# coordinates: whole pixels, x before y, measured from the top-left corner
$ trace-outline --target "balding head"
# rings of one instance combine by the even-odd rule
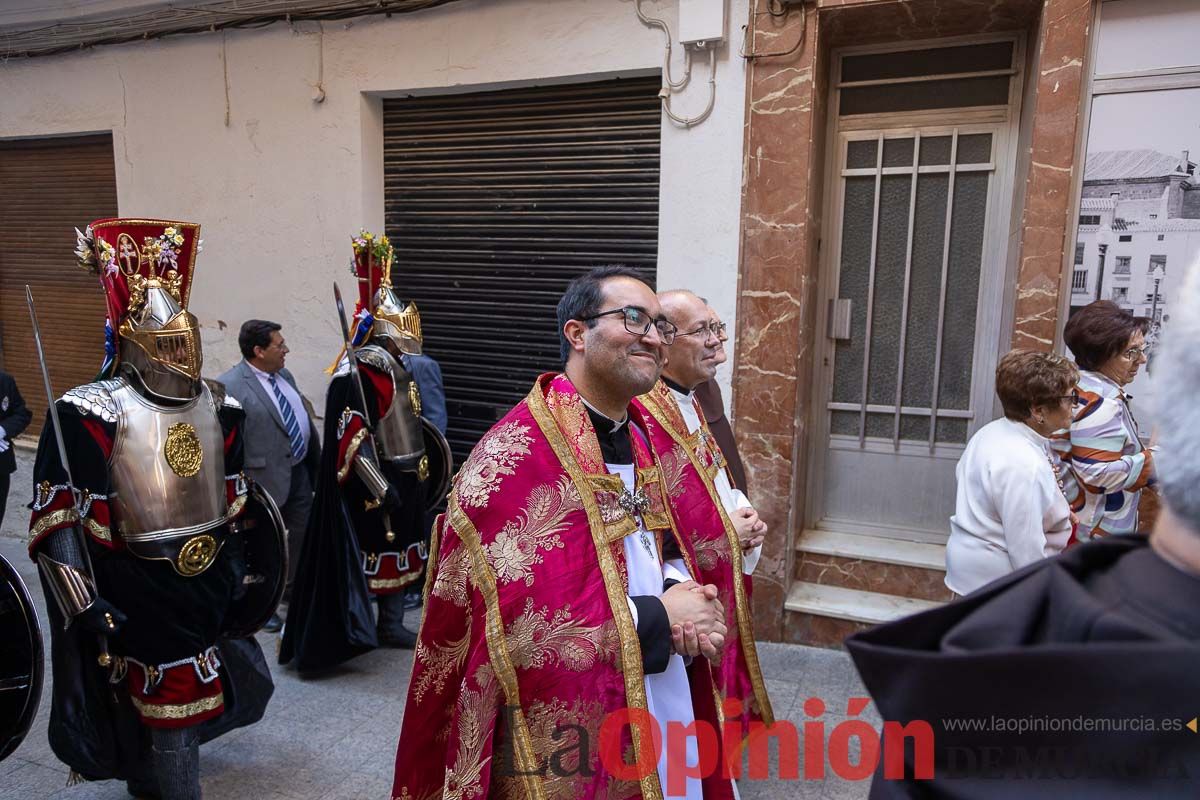
[[[677,289],[658,293],[658,299],[664,315],[678,326],[681,332],[688,330],[681,322],[690,321],[690,317],[702,314],[707,318],[709,313],[705,301],[692,291],[683,289]]]
[[[1200,534],[1200,403],[1195,401],[1200,394],[1200,312],[1200,259],[1187,273],[1162,337],[1162,348],[1153,365],[1157,418],[1157,425],[1163,445],[1158,460],[1160,466],[1158,473],[1168,507],[1194,531]]]
[[[677,326],[678,330],[675,341],[668,350],[668,359],[663,371],[663,376],[690,391],[715,376],[718,363],[720,342],[710,328],[711,312],[704,300],[690,290],[672,290],[660,293],[658,297],[664,316]]]

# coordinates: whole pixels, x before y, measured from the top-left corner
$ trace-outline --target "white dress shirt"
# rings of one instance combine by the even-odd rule
[[[714,483],[724,509],[731,518],[737,509],[753,507],[745,494],[731,485],[726,470],[722,469],[717,473]],[[676,402],[690,434],[694,433],[701,425],[700,420],[695,408],[694,393],[682,393],[668,386]],[[743,573],[749,575],[753,573],[761,557],[762,547],[761,544],[747,552],[743,551]]]
[[[1048,440],[1024,423],[1002,418],[985,425],[969,441],[957,465],[956,510],[950,521],[951,531],[946,550],[946,586],[963,596],[1017,569],[1062,551],[1071,537],[1070,509],[1057,481]]]
[[[293,463],[302,462],[307,452],[311,430],[311,423],[305,407],[299,394],[287,380],[275,373],[275,384],[291,406],[294,415],[299,427],[303,441],[303,450],[300,455]],[[259,381],[268,396],[275,405],[280,414],[281,421],[285,416],[270,381],[272,375],[259,369],[247,361],[247,364]]]

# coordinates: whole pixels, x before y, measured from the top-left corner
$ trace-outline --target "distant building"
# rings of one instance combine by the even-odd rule
[[[1169,320],[1172,278],[1200,252],[1200,186],[1195,179],[1196,163],[1190,160],[1188,151],[1175,156],[1151,150],[1121,150],[1088,153],[1079,216],[1079,233],[1075,248],[1070,307],[1075,309],[1098,299],[1110,299],[1136,314],[1153,318],[1156,324]],[[1105,247],[1101,264],[1101,245]]]

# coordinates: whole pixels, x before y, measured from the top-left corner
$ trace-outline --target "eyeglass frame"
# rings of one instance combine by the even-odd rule
[[[1133,362],[1144,356],[1148,358],[1151,348],[1151,344],[1145,344],[1139,347],[1132,347],[1119,354],[1124,359]],[[1131,357],[1130,353],[1137,353]]]
[[[722,322],[711,321],[706,324],[692,331],[685,333],[677,333],[676,336],[694,336],[705,332],[722,342],[721,335],[727,328],[726,323]]]
[[[590,322],[605,316],[621,314],[624,327],[628,333],[640,337],[648,335],[651,327],[656,328],[664,345],[670,346],[678,334],[678,327],[664,317],[652,318],[644,308],[628,305],[619,308],[601,312],[577,319],[581,322]],[[648,321],[643,330],[639,331],[631,329],[628,314],[629,310],[645,315]],[[670,326],[669,332],[663,329],[662,325]]]
[[[1072,405],[1078,404],[1080,397],[1080,393],[1078,388],[1074,388],[1069,395],[1060,396],[1054,399],[1061,403],[1062,400],[1070,400]]]

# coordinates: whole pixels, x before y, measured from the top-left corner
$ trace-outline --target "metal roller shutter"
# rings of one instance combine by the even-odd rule
[[[554,306],[569,280],[595,266],[620,262],[638,269],[653,287],[657,248],[660,146],[659,76],[465,94],[384,100],[384,138],[386,231],[397,250],[395,281],[403,297],[416,301],[421,312],[427,352],[440,362],[446,383],[450,441],[458,464],[488,428],[527,393],[536,374],[561,368]]]
[[[46,401],[26,304],[25,285],[29,283],[35,299],[56,396],[95,377],[103,359],[104,300],[97,278],[81,269],[74,260],[75,228],[118,212],[112,134],[92,136],[22,140],[0,142],[0,282],[0,355],[5,370],[13,375],[34,417],[28,433],[37,434],[43,425]]]

